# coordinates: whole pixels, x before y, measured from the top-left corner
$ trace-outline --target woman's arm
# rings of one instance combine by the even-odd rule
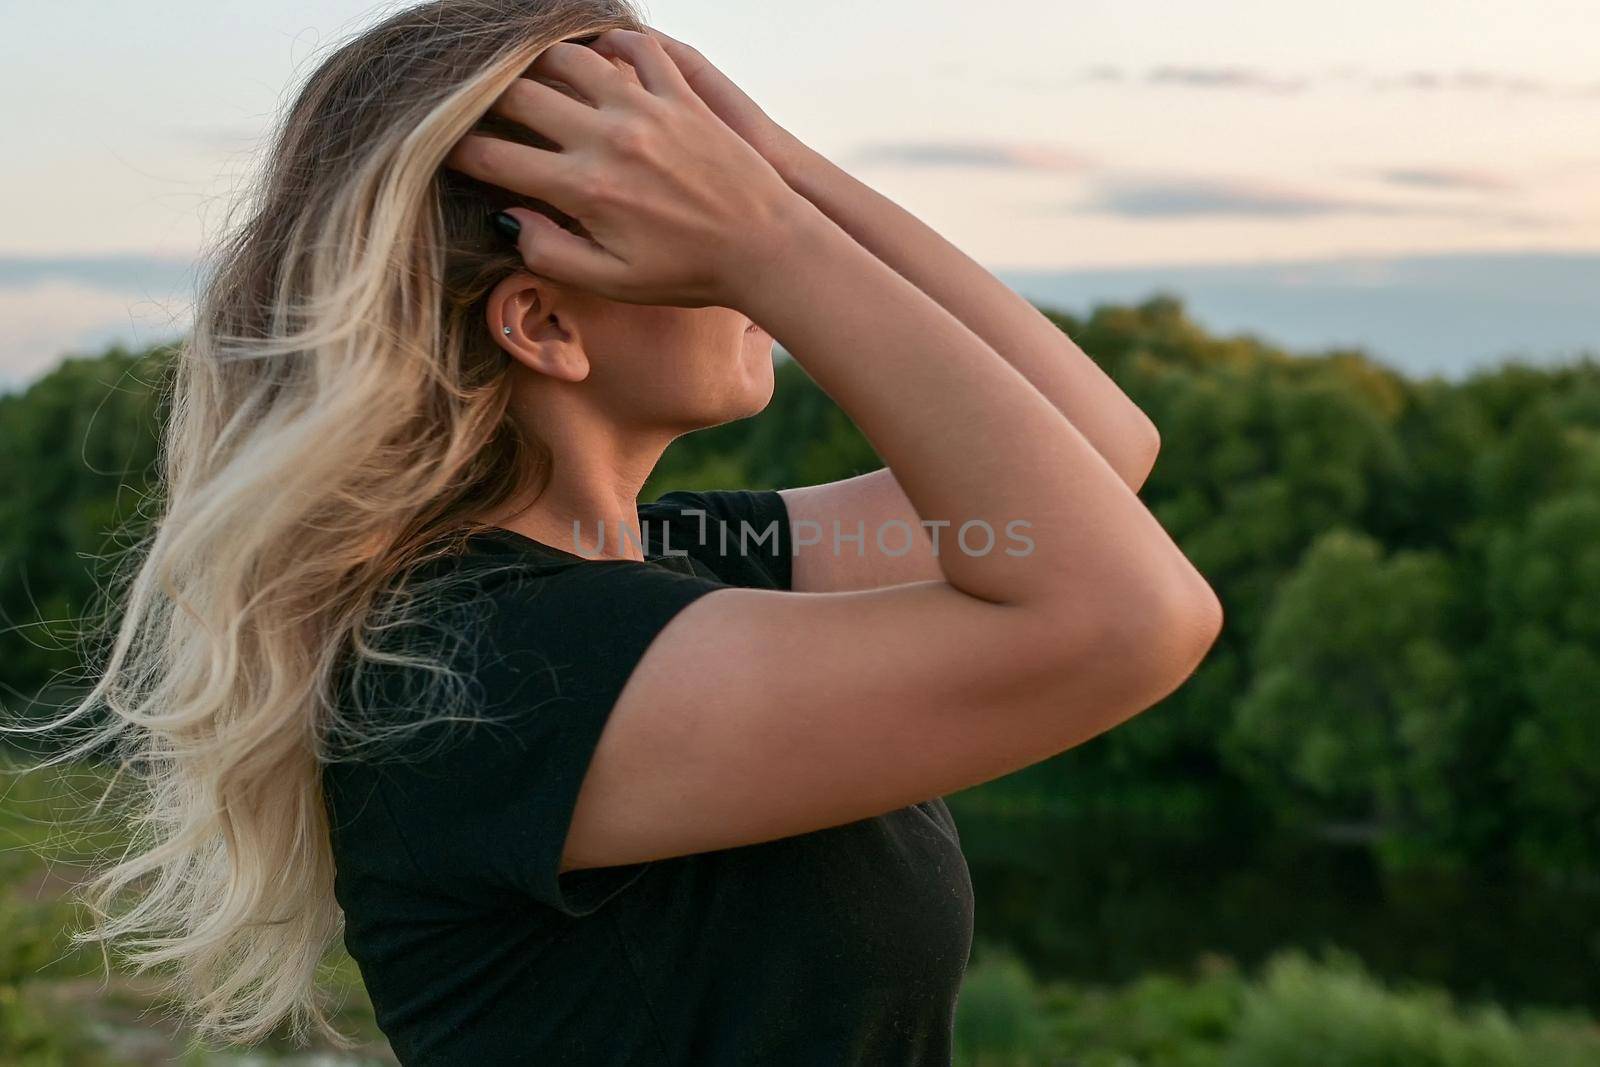
[[[778,155],[784,179],[867,249],[954,315],[998,353],[1074,424],[1129,488],[1137,493],[1152,468],[1160,445],[1154,424],[1079,347],[1030,303],[909,212],[796,140],[790,151]],[[851,479],[782,490],[792,519],[830,531],[836,519],[849,531],[862,524],[871,531],[898,520],[916,521],[915,510],[889,467]],[[850,589],[930,578],[939,573],[931,539],[916,542],[914,550],[897,556],[886,553],[869,540],[864,552],[835,552],[831,540],[801,549],[794,561],[795,588],[813,590]]]
[[[869,251],[939,303],[1005,359],[1077,427],[1131,489],[1137,492],[1152,468],[1160,444],[1154,424],[1066,334],[1017,293],[905,209],[859,181],[774,123],[746,94],[696,50],[657,31],[651,31],[714,113],[755,147],[794,188]],[[917,516],[890,468],[855,478],[782,491],[792,518],[807,528],[823,530],[823,544],[802,546],[795,561],[795,588],[813,590],[860,588],[935,577],[939,573],[930,538],[915,543],[913,550],[897,556],[880,552],[869,536],[865,551],[833,552],[832,533],[836,522],[847,535],[864,526],[869,532],[896,521],[917,522]]]
[[[1130,488],[1137,492],[1150,472],[1160,443],[1155,425],[1071,339],[1034,306],[918,218],[795,139],[789,148],[776,152],[776,168],[787,182],[866,248],[962,321],[1018,371],[1078,428]]]
[[[584,49],[556,44],[535,65],[582,90],[591,110],[532,83],[511,94],[510,117],[560,126],[562,154],[469,135],[454,164],[487,181],[549,200],[582,222],[593,244],[526,210],[519,245],[531,271],[611,297],[649,303],[708,302],[743,310],[769,329],[869,437],[922,518],[1002,532],[1025,521],[1032,551],[947,552],[938,557],[939,579],[850,592],[802,593],[721,587],[688,604],[651,642],[612,709],[582,786],[565,847],[564,868],[614,865],[769,840],[869,817],[994,778],[1069,748],[1144,709],[1180,685],[1215,641],[1222,613],[1214,593],[1124,482],[1070,421],[972,331],[791,189],[754,151],[699,105],[660,46],[648,36],[611,31],[601,37],[638,67],[642,88]],[[872,359],[861,358],[864,336],[873,338]]]

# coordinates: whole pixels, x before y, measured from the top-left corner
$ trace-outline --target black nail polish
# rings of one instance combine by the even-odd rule
[[[515,241],[519,236],[521,228],[517,218],[503,211],[492,214],[491,221],[496,229],[510,240]]]

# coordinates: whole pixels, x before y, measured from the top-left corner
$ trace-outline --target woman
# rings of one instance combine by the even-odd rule
[[[114,713],[91,741],[117,740],[145,790],[140,846],[100,880],[98,938],[131,939],[135,964],[168,966],[202,1034],[251,1041],[280,1024],[328,1026],[315,995],[317,964],[341,931],[404,1064],[944,1064],[971,931],[971,888],[944,796],[1052,756],[1120,723],[1181,685],[1216,638],[1222,615],[1214,594],[1135,496],[1158,445],[1151,424],[1048,320],[930,230],[790,137],[704,59],[611,0],[442,0],[399,12],[340,49],[315,72],[287,115],[252,214],[225,246],[180,363],[166,461],[168,499],[96,693]],[[771,396],[774,336],[851,417],[888,464],[877,473],[779,492],[676,493],[641,506],[636,494],[666,445],[685,432],[757,413]]]

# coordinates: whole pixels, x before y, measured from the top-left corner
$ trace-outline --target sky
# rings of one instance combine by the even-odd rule
[[[1453,258],[1480,265],[1476,285],[1532,286],[1515,264],[1566,264],[1600,278],[1600,0],[1346,0],[1332,5],[1260,0],[985,0],[740,0],[657,0],[639,5],[649,22],[699,48],[793,134],[907,208],[1009,282],[1071,301],[1206,271],[1264,270],[1260,308],[1295,343],[1420,344],[1430,332],[1422,312],[1398,335],[1352,326],[1324,337],[1272,300],[1329,265],[1342,264],[1365,284],[1411,276],[1392,265]],[[230,193],[247,179],[275,119],[325,50],[396,5],[344,0],[152,0],[126,5],[0,1],[0,82],[6,150],[0,169],[0,386],[37,377],[66,353],[160,340],[185,328],[193,257],[223,222]],[[1553,350],[1600,343],[1600,316],[1580,297],[1551,312],[1547,336],[1529,326],[1528,344]],[[1496,351],[1517,343],[1517,322],[1499,322]],[[1545,307],[1551,301],[1528,291],[1507,307]],[[1232,316],[1249,326],[1253,295]]]

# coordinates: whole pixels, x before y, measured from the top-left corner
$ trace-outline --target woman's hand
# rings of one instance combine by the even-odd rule
[[[643,33],[614,29],[601,34],[592,48],[564,41],[550,46],[530,67],[531,73],[569,85],[585,99],[578,100],[541,81],[521,77],[496,100],[490,111],[535,129],[561,146],[553,152],[481,134],[466,134],[450,151],[443,163],[476,178],[549,203],[580,221],[592,240],[569,232],[533,209],[510,208],[523,227],[517,244],[530,270],[555,281],[629,303],[738,307],[742,294],[761,284],[810,208],[761,155],[713,113],[694,92],[658,41]],[[624,58],[637,74],[635,78],[614,65],[606,56]]]
[[[807,148],[802,142],[773,120],[735,83],[696,49],[652,27],[647,27],[648,33],[657,40],[675,64],[687,83],[714,114],[746,141],[786,179]]]

